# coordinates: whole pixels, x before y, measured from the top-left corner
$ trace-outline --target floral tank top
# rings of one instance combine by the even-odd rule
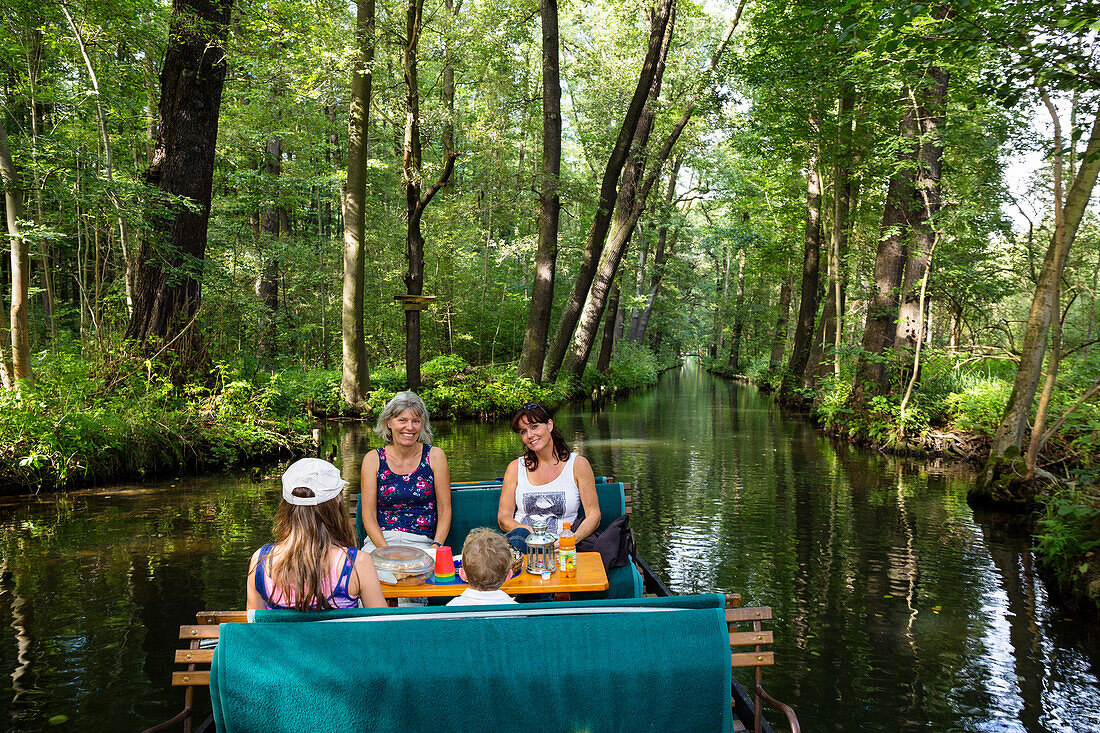
[[[377,476],[377,510],[379,527],[383,530],[398,530],[430,537],[434,536],[437,520],[434,474],[429,463],[430,445],[423,445],[421,460],[411,474],[395,474],[388,466],[384,447],[379,449],[379,468]]]

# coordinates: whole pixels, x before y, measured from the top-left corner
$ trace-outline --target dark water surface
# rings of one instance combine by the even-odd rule
[[[1097,626],[1062,617],[1036,577],[1029,543],[999,515],[975,517],[964,500],[969,474],[956,468],[859,452],[830,442],[797,418],[784,415],[755,390],[687,369],[667,373],[658,387],[597,412],[564,409],[557,417],[568,441],[591,460],[597,474],[611,474],[635,486],[634,524],[642,553],[676,591],[738,591],[746,604],[774,607],[777,666],[765,673],[765,687],[797,709],[805,730],[932,731],[1100,731],[1100,636]],[[0,666],[9,673],[10,690],[0,696],[0,713],[10,730],[139,730],[179,711],[183,691],[168,688],[178,627],[201,609],[243,608],[245,567],[252,551],[268,539],[278,495],[278,466],[261,477],[216,476],[118,487],[24,500],[0,508],[0,616]],[[520,445],[504,424],[438,425],[436,442],[447,451],[455,480],[499,476]],[[331,433],[347,478],[356,478],[362,453],[378,441],[359,428]]]

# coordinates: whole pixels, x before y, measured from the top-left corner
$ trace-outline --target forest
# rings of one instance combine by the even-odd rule
[[[183,466],[244,465],[266,455],[307,450],[311,416],[371,416],[397,389],[417,389],[441,418],[498,418],[533,397],[554,404],[585,395],[598,399],[654,383],[661,370],[696,355],[715,373],[751,380],[834,435],[885,449],[958,455],[980,463],[971,503],[1037,511],[1041,552],[1065,581],[1099,599],[1100,504],[1095,486],[1100,470],[1100,225],[1092,199],[1100,162],[1100,20],[1089,0],[958,0],[928,3],[880,0],[631,1],[329,0],[6,0],[0,38],[0,155],[9,257],[0,257],[0,482],[8,492],[109,480]]]

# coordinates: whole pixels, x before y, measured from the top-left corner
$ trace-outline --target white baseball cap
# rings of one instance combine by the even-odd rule
[[[340,494],[348,482],[342,479],[339,469],[327,461],[316,458],[303,458],[290,465],[282,476],[283,498],[292,505],[305,506],[317,505],[333,499]],[[298,487],[309,488],[315,494],[311,497],[298,497],[291,492]]]

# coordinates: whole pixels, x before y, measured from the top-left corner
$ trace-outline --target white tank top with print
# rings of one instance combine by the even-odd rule
[[[581,506],[579,490],[574,477],[573,468],[576,454],[571,452],[565,466],[557,478],[546,484],[537,486],[530,483],[523,459],[519,458],[519,470],[516,491],[516,510],[513,518],[518,522],[530,526],[533,519],[543,518],[549,521],[548,531],[556,537],[561,533],[561,522],[570,522],[573,529],[577,528],[576,519]]]

